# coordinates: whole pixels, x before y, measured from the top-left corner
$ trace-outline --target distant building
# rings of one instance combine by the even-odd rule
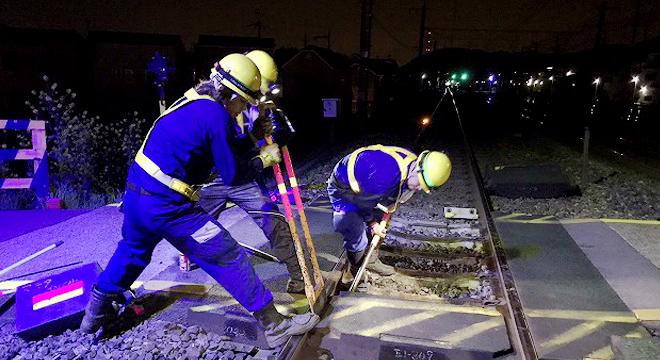
[[[0,118],[14,117],[19,118],[31,117],[24,103],[28,98],[29,91],[43,88],[42,76],[46,74],[50,76],[53,81],[64,87],[79,88],[85,79],[82,51],[84,45],[83,38],[74,31],[60,30],[48,30],[22,29],[0,26],[0,83],[4,85],[0,87]]]
[[[379,95],[379,92],[383,87],[388,79],[397,71],[398,67],[397,63],[391,59],[367,59],[365,63],[367,70],[368,83],[366,96],[367,104],[367,116],[370,117],[372,113],[375,102]],[[356,115],[358,111],[358,92],[359,84],[360,58],[356,56],[351,59],[351,87],[352,89],[351,112]]]
[[[186,72],[184,61],[185,51],[179,35],[169,35],[117,32],[103,32],[90,32],[88,36],[88,49],[89,67],[91,74],[90,95],[95,101],[95,108],[105,113],[116,111],[117,103],[121,103],[120,109],[141,110],[150,113],[157,112],[158,106],[157,102],[158,94],[151,78],[147,73],[147,64],[157,51],[167,59],[168,64],[177,70],[170,76],[166,90],[166,97],[168,104],[181,95],[181,90],[192,83],[192,79],[184,79],[182,75]]]
[[[435,50],[435,40],[433,34],[430,30],[426,30],[424,34],[423,45],[424,49],[423,47],[424,54],[426,54],[430,53]]]
[[[300,51],[280,67],[283,86],[284,102],[289,106],[292,116],[299,116],[307,122],[318,120],[322,118],[322,98],[339,98],[341,102],[340,114],[344,116],[350,114],[351,90],[349,61],[348,57],[334,52],[328,49],[312,46],[308,46]],[[287,101],[295,98],[295,102]]]
[[[244,53],[256,49],[263,50],[272,54],[275,46],[275,41],[271,38],[243,37],[218,36],[210,35],[200,35],[197,43],[194,48],[194,54],[195,62],[194,67],[196,80],[208,77],[211,68],[213,64],[225,56],[232,53]]]

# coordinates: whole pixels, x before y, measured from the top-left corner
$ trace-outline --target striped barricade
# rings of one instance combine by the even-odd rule
[[[0,149],[0,161],[17,160],[33,161],[33,178],[0,178],[0,189],[33,189],[38,197],[48,197],[49,185],[48,169],[46,147],[46,138],[45,121],[39,120],[0,120],[0,130],[31,131],[32,145],[32,149]]]

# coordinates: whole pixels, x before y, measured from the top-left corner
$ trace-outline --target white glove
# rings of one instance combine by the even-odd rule
[[[260,153],[258,156],[262,161],[264,169],[265,168],[269,167],[281,161],[281,155],[280,150],[277,144],[273,143],[274,144],[269,144],[264,146],[260,149]]]
[[[385,237],[387,232],[387,228],[386,227],[382,227],[379,222],[374,221],[369,224],[369,227],[372,234],[375,235],[379,236],[381,239]]]

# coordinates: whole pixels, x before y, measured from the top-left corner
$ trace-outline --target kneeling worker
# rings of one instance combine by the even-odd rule
[[[374,145],[358,149],[346,156],[337,163],[328,181],[328,193],[333,209],[333,224],[335,231],[343,235],[343,240],[350,266],[351,273],[356,274],[363,260],[369,242],[367,232],[384,237],[386,229],[381,228],[379,222],[383,211],[378,209],[378,205],[386,206],[391,213],[399,204],[408,201],[417,190],[424,190],[427,194],[432,189],[440,187],[448,180],[451,170],[450,160],[443,152],[425,150],[418,156],[404,148],[392,146]],[[394,275],[394,268],[379,261],[377,251],[370,259],[366,269],[383,276]]]
[[[149,263],[155,246],[164,238],[198,265],[218,282],[244,307],[251,312],[264,328],[267,341],[271,347],[281,346],[291,335],[302,334],[313,328],[319,320],[318,316],[310,313],[289,318],[282,315],[275,309],[272,294],[261,282],[249,261],[246,252],[216,219],[194,204],[198,197],[189,184],[201,184],[208,178],[212,169],[216,169],[225,182],[231,183],[236,173],[234,158],[227,138],[236,116],[246,109],[247,102],[256,103],[260,84],[260,74],[253,62],[242,54],[230,54],[219,62],[211,79],[188,91],[155,121],[129,170],[126,193],[123,202],[124,220],[122,228],[123,238],[93,289],[81,326],[82,331],[93,333],[117,318],[117,305],[123,302],[123,292],[127,290]],[[269,158],[268,154],[262,154],[261,159]]]

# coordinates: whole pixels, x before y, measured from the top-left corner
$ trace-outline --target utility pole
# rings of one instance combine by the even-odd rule
[[[419,37],[418,56],[421,56],[423,54],[424,46],[424,40],[426,25],[425,27],[426,15],[426,0],[423,0],[421,11]]]
[[[361,20],[360,43],[360,62],[359,67],[357,103],[358,106],[357,113],[359,120],[360,132],[363,132],[368,115],[368,87],[369,81],[367,65],[367,61],[370,57],[371,40],[372,18],[373,0],[361,0]]]
[[[635,0],[634,7],[635,5],[634,11],[632,29],[632,36],[631,43],[634,44],[636,40],[639,26],[640,18],[640,11],[641,1],[639,0]]]
[[[261,20],[262,19],[260,19],[255,22],[247,26],[253,27],[257,29],[257,37],[260,38],[262,37],[262,32],[263,24]]]
[[[599,48],[603,43],[603,32],[604,24],[606,16],[607,8],[607,0],[602,0],[600,5],[598,22],[597,23],[597,29],[595,41],[595,48]]]
[[[254,22],[254,23],[247,25],[250,27],[256,28],[257,30],[257,37],[260,38],[262,37],[262,28],[264,28],[263,22],[261,20],[261,14],[260,10],[256,10],[255,13],[257,17],[257,21]]]
[[[326,35],[313,36],[313,40],[317,40],[326,39],[327,49],[330,49],[331,45],[331,33],[329,29]]]

